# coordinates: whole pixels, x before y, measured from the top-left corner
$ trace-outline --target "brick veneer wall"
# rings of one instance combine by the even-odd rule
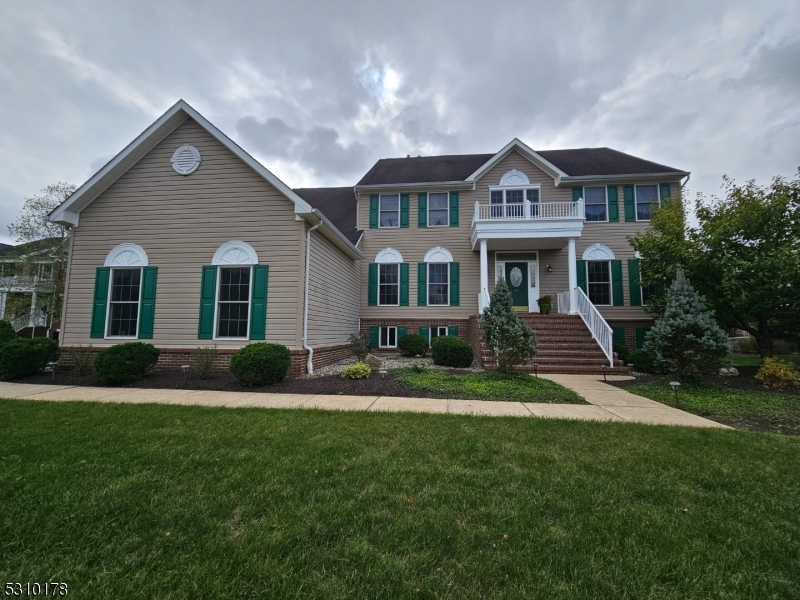
[[[419,327],[430,326],[454,326],[458,328],[458,337],[469,342],[469,319],[401,319],[362,319],[360,323],[360,329],[368,335],[370,326],[406,326],[408,334],[419,334]],[[380,348],[380,352],[388,352],[397,349],[385,348]]]
[[[623,327],[625,331],[625,346],[631,350],[636,348],[635,328],[640,327],[651,327],[654,322],[652,318],[647,320],[631,321],[621,321],[609,320],[608,323],[612,328],[619,327]]]
[[[192,353],[195,348],[162,348],[159,360],[155,367],[155,371],[167,371],[179,369],[182,365],[192,365]],[[314,349],[313,362],[315,369],[329,365],[352,356],[348,344],[324,347]],[[290,350],[290,368],[287,376],[291,378],[301,377],[307,374],[307,350]],[[231,356],[237,350],[233,349],[215,349],[216,356],[214,360],[214,370],[219,371],[228,370]],[[72,351],[78,348],[72,347],[62,347],[58,366],[72,366]],[[92,355],[98,353],[102,348],[91,348]]]

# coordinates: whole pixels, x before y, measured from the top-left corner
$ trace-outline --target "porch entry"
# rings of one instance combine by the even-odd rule
[[[539,296],[539,283],[538,252],[528,252],[526,253],[496,253],[495,257],[496,265],[496,278],[504,278],[511,292],[514,310],[518,312],[539,312],[538,302]]]

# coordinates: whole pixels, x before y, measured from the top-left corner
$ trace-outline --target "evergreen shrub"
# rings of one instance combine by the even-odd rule
[[[289,349],[282,345],[259,342],[247,345],[234,353],[230,361],[230,370],[239,382],[245,386],[259,386],[277,383],[284,379],[289,370],[291,362]]]
[[[428,346],[428,341],[425,336],[418,334],[407,334],[400,337],[398,341],[398,348],[401,354],[402,355],[408,357],[421,357],[426,354]]]
[[[346,366],[342,373],[342,378],[353,379],[364,379],[370,377],[372,370],[370,366],[363,362],[356,362],[356,363]]]
[[[20,337],[14,330],[10,321],[6,320],[0,320],[0,344],[6,341],[16,339]]]
[[[789,363],[779,359],[769,358],[765,358],[755,378],[762,382],[766,388],[790,388],[796,386],[800,383],[800,373]]]
[[[536,339],[535,334],[526,323],[522,322],[513,310],[513,304],[510,291],[504,279],[498,278],[490,303],[483,311],[480,321],[486,346],[492,350],[496,358],[498,371],[512,373],[515,365],[527,364],[536,353]]]
[[[50,362],[54,362],[58,360],[60,353],[57,341],[47,338],[22,338],[17,335],[17,338],[0,343],[0,380],[10,380],[36,374]]]
[[[151,344],[140,342],[129,342],[112,346],[99,352],[95,358],[93,368],[96,377],[102,385],[117,385],[129,383],[143,377],[147,371],[157,363],[160,355],[160,350]]]
[[[437,365],[458,368],[467,368],[471,366],[474,358],[474,352],[472,346],[466,341],[454,336],[439,336],[433,342],[431,346],[433,362]]]

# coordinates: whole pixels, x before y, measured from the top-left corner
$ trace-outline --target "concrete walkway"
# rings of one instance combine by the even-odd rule
[[[150,389],[64,386],[0,382],[0,398],[59,401],[77,400],[113,403],[152,403],[205,406],[279,408],[315,408],[329,410],[415,412],[460,414],[486,416],[509,416],[608,421],[622,421],[686,426],[728,428],[723,425],[626,392],[602,382],[601,376],[583,375],[549,375],[543,376],[575,391],[586,399],[589,405],[552,404],[374,396],[313,395]]]

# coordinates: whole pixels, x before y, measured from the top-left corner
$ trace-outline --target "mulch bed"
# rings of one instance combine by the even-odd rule
[[[337,375],[310,378],[286,379],[274,385],[258,387],[244,387],[238,384],[231,372],[216,372],[211,379],[202,380],[189,378],[181,371],[161,371],[147,374],[144,378],[120,387],[154,389],[177,389],[223,391],[337,395],[428,397],[429,395],[417,389],[397,381],[395,375],[389,373],[382,379],[378,373],[373,373],[369,379],[354,380],[344,379]],[[50,374],[39,374],[16,380],[18,383],[63,385],[68,386],[95,386],[99,385],[92,375],[79,377],[69,370],[56,371],[55,378]],[[464,374],[463,371],[452,370],[453,374]]]

